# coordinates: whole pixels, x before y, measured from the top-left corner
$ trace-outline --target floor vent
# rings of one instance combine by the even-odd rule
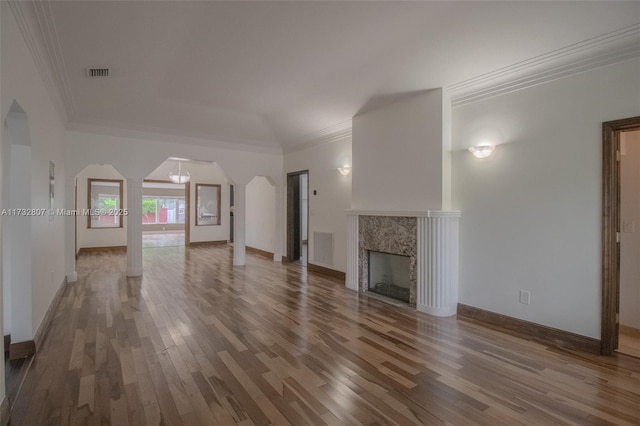
[[[328,267],[333,266],[333,233],[319,232],[314,232],[314,241],[313,246],[314,250],[312,263]]]

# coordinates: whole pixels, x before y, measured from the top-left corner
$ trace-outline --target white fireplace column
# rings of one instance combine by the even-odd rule
[[[458,253],[459,249],[458,232],[460,212],[444,211],[429,211],[426,216],[418,217],[417,230],[417,291],[416,308],[420,311],[437,316],[451,316],[456,314],[458,298]]]

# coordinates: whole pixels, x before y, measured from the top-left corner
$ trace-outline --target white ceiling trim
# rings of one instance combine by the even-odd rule
[[[314,147],[334,142],[348,138],[350,139],[352,136],[352,122],[350,119],[348,122],[348,126],[340,130],[335,131],[332,133],[328,133],[297,145],[291,146],[283,149],[283,153],[287,154],[304,150]]]
[[[350,129],[352,124],[352,120],[350,119],[345,121],[305,135],[300,138],[293,141],[294,142],[302,143],[315,141],[332,135],[338,132],[340,132],[346,129]]]
[[[53,79],[57,86],[67,112],[68,118],[72,121],[76,116],[77,108],[68,83],[68,75],[59,40],[54,19],[50,0],[40,0],[32,2],[34,11],[43,41],[43,45],[53,73]]]
[[[555,80],[640,56],[640,23],[570,45],[547,53],[455,84],[448,87],[452,97],[452,106],[457,106],[524,89]]]
[[[139,130],[119,127],[107,123],[103,125],[97,124],[71,122],[66,124],[66,130],[72,131],[124,138],[139,139],[168,143],[184,144],[201,146],[247,152],[257,152],[275,155],[282,155],[282,148],[278,146],[260,146],[239,142],[229,142],[206,138],[196,137],[189,135],[172,134],[167,131],[161,130],[157,131]]]
[[[56,109],[66,123],[69,119],[69,112],[68,107],[62,96],[62,92],[57,81],[57,77],[51,67],[51,63],[48,57],[43,52],[42,42],[38,42],[37,34],[39,34],[39,29],[34,29],[32,18],[28,18],[28,11],[24,8],[29,7],[27,2],[17,1],[8,1],[11,11],[13,15],[42,80],[54,104]]]

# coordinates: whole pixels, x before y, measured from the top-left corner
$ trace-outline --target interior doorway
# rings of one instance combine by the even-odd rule
[[[187,231],[189,212],[188,203],[188,198],[189,185],[183,183],[179,184],[164,180],[154,180],[146,179],[143,183],[142,215],[143,237],[142,248],[176,247],[188,245],[188,235]]]
[[[640,129],[620,132],[620,261],[620,291],[618,352],[640,358],[640,293],[640,232],[638,228],[640,224]]]
[[[633,272],[640,260],[640,249],[639,232],[636,228],[640,223],[640,215],[637,219],[635,210],[640,210],[640,181],[633,183],[636,172],[633,168],[636,149],[640,165],[640,147],[636,147],[635,140],[640,144],[640,127],[640,117],[635,117],[603,123],[603,210],[602,233],[602,306],[601,329],[601,354],[610,355],[615,351],[640,357],[640,315],[636,318],[637,304],[635,309],[630,309],[627,302],[640,301],[640,277]],[[622,307],[626,312],[620,312]]]
[[[306,267],[309,253],[308,246],[308,240],[309,204],[308,200],[309,190],[309,177],[308,170],[287,173],[287,260],[290,262],[299,262]]]

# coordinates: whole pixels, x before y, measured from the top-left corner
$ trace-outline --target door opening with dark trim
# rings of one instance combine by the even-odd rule
[[[309,216],[308,189],[309,175],[307,170],[287,173],[287,260],[290,262],[299,262],[306,267],[308,257],[308,228]]]
[[[640,345],[640,328],[630,327],[621,322],[620,308],[621,304],[621,242],[625,236],[625,232],[634,234],[634,226],[631,219],[621,220],[622,206],[622,160],[621,141],[631,132],[640,130],[640,117],[635,117],[603,123],[603,205],[602,228],[602,296],[601,331],[601,354],[610,355],[615,351],[620,349],[627,353],[625,349],[620,347],[621,329],[625,339],[629,329],[637,331],[637,337]],[[640,288],[637,288],[638,297],[640,297]],[[632,297],[625,294],[625,298]]]

